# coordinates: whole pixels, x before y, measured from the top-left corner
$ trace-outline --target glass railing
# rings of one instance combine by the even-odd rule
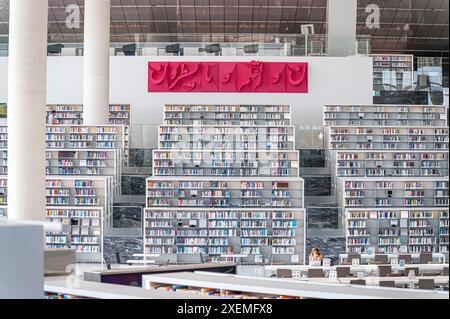
[[[329,36],[325,34],[301,35],[257,34],[160,34],[135,34],[132,38],[136,40],[128,42],[115,41],[112,38],[110,56],[291,56],[295,57],[302,56],[326,56],[369,55],[371,51],[371,37],[362,35],[356,38],[352,37],[335,35]],[[78,43],[79,39],[74,39],[73,35],[51,35],[48,45],[48,56],[83,56],[83,43]],[[8,36],[0,37],[0,56],[8,56]],[[334,49],[329,50],[328,43],[339,46],[338,50]]]

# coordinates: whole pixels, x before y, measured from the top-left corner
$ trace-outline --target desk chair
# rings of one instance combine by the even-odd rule
[[[381,277],[388,277],[391,273],[392,269],[390,265],[379,265],[378,268],[378,276]]]
[[[419,279],[419,283],[418,288],[421,289],[434,290],[434,279]]]
[[[353,285],[366,285],[366,281],[363,279],[353,279],[355,280],[350,280],[350,284]]]
[[[399,260],[404,260],[404,263],[407,264],[411,264],[411,255],[409,254],[400,254],[398,258],[399,262],[401,261]]]
[[[415,275],[415,276],[419,276],[420,275],[419,268],[417,267],[405,267],[405,276],[408,276],[410,271],[413,270]]]
[[[449,276],[449,267],[447,266],[448,267],[444,267],[443,270],[442,275],[445,276]]]
[[[275,277],[280,278],[290,278],[294,277],[292,275],[292,270],[290,269],[277,269],[277,276]]]
[[[385,265],[388,264],[388,255],[384,254],[375,254],[375,257],[373,262],[371,263],[376,264],[381,264]]]
[[[349,277],[350,273],[350,267],[338,267],[340,266],[336,267],[337,277],[338,278],[342,278]]]
[[[309,268],[308,271],[308,278],[319,278],[323,277],[323,269],[317,268]]]
[[[428,264],[433,261],[432,254],[433,253],[420,253],[419,258],[419,263],[422,264]]]
[[[384,281],[379,281],[379,286],[382,287],[395,287],[395,282],[391,280],[382,280]]]

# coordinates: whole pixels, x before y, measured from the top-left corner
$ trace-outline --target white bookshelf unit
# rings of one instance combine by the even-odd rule
[[[336,150],[330,152],[331,160],[332,175],[339,177],[406,177],[410,176],[419,177],[440,177],[449,175],[449,155],[448,151],[397,151],[363,150],[352,151],[348,150]]]
[[[113,181],[113,177],[86,177],[78,176],[74,177],[64,176],[46,176],[46,210],[45,215],[48,221],[61,222],[63,225],[63,233],[59,234],[49,233],[46,237],[46,243],[48,248],[75,248],[77,261],[84,261],[101,262],[103,258],[103,230],[104,226],[111,222]],[[0,176],[0,212],[5,218],[7,215],[7,176]]]
[[[178,175],[191,176],[239,176],[243,177],[248,176],[259,176],[263,177],[278,176],[294,177],[299,175],[299,152],[290,150],[282,151],[236,150],[232,151],[210,150],[153,150],[153,156],[154,160],[153,167],[153,176],[160,176]]]
[[[94,126],[72,125],[47,125],[46,130],[47,158],[55,153],[48,153],[54,150],[63,151],[69,151],[71,150],[78,151],[80,156],[85,156],[80,153],[85,151],[86,162],[87,166],[92,166],[90,172],[98,172],[101,167],[88,164],[98,164],[102,165],[107,164],[94,156],[106,155],[99,153],[117,149],[120,150],[119,154],[123,159],[123,163],[128,163],[129,157],[129,127],[122,125],[106,125]],[[7,126],[0,126],[0,142],[0,151],[5,151],[7,150]],[[0,160],[5,160],[5,154],[2,152]],[[1,166],[6,166],[4,162],[0,162]],[[110,152],[109,159],[113,159]],[[66,171],[70,171],[68,168]]]
[[[7,187],[7,177],[5,176],[0,176],[0,219],[8,217],[7,216],[7,194],[8,196]]]
[[[164,110],[164,125],[222,125],[245,126],[267,125],[268,126],[283,126],[290,125],[291,114],[290,111],[290,106],[286,105],[165,105]]]
[[[159,148],[153,152],[154,176],[147,178],[146,203],[144,227],[144,253],[160,253],[171,262],[193,262],[200,254],[209,256],[212,261],[219,261],[222,255],[244,255],[243,262],[258,263],[270,260],[285,263],[295,263],[304,261],[304,182],[298,175],[299,152],[295,150],[295,129],[290,124],[290,106],[256,105],[165,105],[164,110],[164,124],[159,126]]]
[[[46,107],[47,116],[47,120],[48,124],[67,125],[83,125],[83,106],[80,104],[51,104]],[[109,106],[109,124],[126,125],[130,125],[130,121],[131,107],[129,104],[113,104]],[[56,111],[53,124],[49,121],[52,111]]]
[[[417,126],[413,127],[399,126],[391,126],[387,127],[377,126],[333,126],[325,128],[328,132],[327,137],[328,148],[332,150],[382,150],[386,151],[407,150],[447,151],[448,151],[449,135],[449,130],[447,126],[439,126],[427,127]]]
[[[402,55],[380,54],[372,54],[373,62],[374,89],[375,91],[379,91],[382,86],[386,90],[400,90],[413,85],[414,55]]]
[[[99,207],[60,206],[46,207],[46,221],[62,223],[63,227],[63,233],[47,233],[46,238],[46,242],[47,248],[60,248],[64,249],[75,248],[76,258],[77,261],[102,262],[103,258],[103,208]]]
[[[340,178],[338,192],[339,204],[341,208],[361,207],[363,208],[376,207],[448,207],[449,203],[449,176],[438,178],[416,178],[412,177],[404,178]]]
[[[327,126],[445,126],[447,121],[446,107],[441,105],[324,105],[324,125]]]
[[[254,263],[262,263],[264,259],[272,258],[274,262],[291,263],[295,260],[299,261],[304,259],[304,250],[305,240],[304,225],[298,223],[304,221],[304,209],[279,208],[275,209],[259,208],[191,208],[187,207],[179,208],[162,208],[153,207],[145,209],[144,222],[144,249],[146,254],[164,254],[164,259],[173,262],[189,262],[193,260],[192,254],[198,254],[209,255],[212,262],[218,262],[222,260],[220,256],[237,254],[248,255],[243,261]]]
[[[374,253],[378,251],[386,253],[393,253],[408,252],[412,253],[429,252],[448,252],[448,207],[446,208],[389,208],[385,209],[369,208],[358,208],[346,209],[345,213],[346,221],[346,241],[347,251],[358,253]],[[439,223],[446,218],[447,222],[446,226]],[[447,235],[440,235],[445,232]]]

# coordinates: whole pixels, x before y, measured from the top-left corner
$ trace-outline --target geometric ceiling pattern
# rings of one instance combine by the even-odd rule
[[[262,34],[300,34],[301,24],[314,24],[316,34],[326,34],[326,8],[327,0],[111,0],[111,42],[125,42],[134,41],[136,34],[160,34],[163,42],[165,33],[174,36],[228,35],[232,34],[260,36]],[[372,42],[372,50],[376,52],[409,52],[439,55],[443,54],[448,56],[449,46],[449,0],[358,0],[357,35],[370,35]],[[49,0],[49,42],[83,42],[83,22],[84,0]],[[67,28],[65,21],[67,16],[66,7],[71,4],[77,4],[81,8],[80,28]],[[367,14],[364,9],[371,4],[376,4],[380,9],[380,27],[371,29],[366,26]],[[9,0],[0,0],[0,36],[8,34],[9,22]]]

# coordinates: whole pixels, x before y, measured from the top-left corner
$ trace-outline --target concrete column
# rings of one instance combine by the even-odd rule
[[[45,220],[46,195],[45,190],[45,151],[46,147],[45,138],[46,110],[47,59],[48,0],[12,0],[10,4],[8,78],[8,215],[10,219],[33,220]]]
[[[84,124],[89,125],[97,125],[108,124],[109,100],[109,74],[110,58],[109,54],[110,50],[110,0],[90,0],[85,2],[84,41],[84,47],[83,68],[84,72],[83,87],[83,112]]]
[[[356,54],[356,34],[357,12],[357,0],[327,0],[327,51],[329,56],[347,56]]]

